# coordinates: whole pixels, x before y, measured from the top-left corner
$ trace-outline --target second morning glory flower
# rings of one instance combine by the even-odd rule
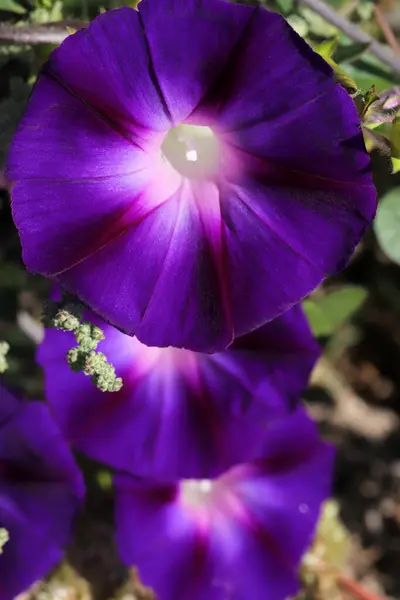
[[[213,477],[235,464],[257,456],[272,422],[283,417],[295,408],[319,353],[319,349],[300,306],[296,306],[276,320],[245,336],[236,339],[232,346],[223,352],[210,355],[180,349],[148,347],[90,315],[89,319],[104,330],[105,339],[98,347],[114,365],[125,383],[119,392],[101,393],[83,373],[73,373],[65,360],[66,351],[73,345],[73,334],[48,329],[37,358],[44,368],[46,396],[54,416],[68,440],[87,454],[116,468],[166,481],[184,477]]]
[[[312,541],[322,502],[330,495],[334,450],[320,440],[312,421],[300,407],[293,415],[276,424],[266,438],[263,459],[236,466],[214,480],[187,480],[167,485],[121,476],[115,478],[117,541],[121,557],[127,566],[137,566],[142,583],[154,589],[159,600],[284,600],[294,596],[299,587],[298,574],[300,560]]]
[[[0,385],[0,537],[4,543],[0,551],[0,600],[12,600],[35,581],[44,577],[61,559],[65,548],[73,540],[73,525],[84,495],[84,487],[82,477],[67,445],[44,404],[37,402],[20,402]]]
[[[343,268],[375,214],[376,198],[356,108],[345,90],[335,83],[331,68],[301,39],[281,16],[260,7],[242,6],[220,0],[141,0],[138,11],[125,7],[99,15],[87,28],[70,36],[52,53],[34,89],[10,151],[6,176],[13,182],[12,209],[19,230],[27,269],[51,277],[110,323],[149,346],[176,346],[204,352],[220,351],[236,338],[264,324],[304,297],[328,275]]]

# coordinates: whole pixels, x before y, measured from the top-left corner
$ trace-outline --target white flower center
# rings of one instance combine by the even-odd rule
[[[219,159],[219,152],[218,141],[213,131],[208,127],[189,125],[181,125],[170,130],[166,136],[162,145],[162,152],[164,156],[175,170],[185,177],[193,179],[209,179],[218,173]]]
[[[209,502],[213,488],[213,481],[205,479],[203,480],[186,480],[181,483],[181,491],[184,501],[191,506],[203,506]]]

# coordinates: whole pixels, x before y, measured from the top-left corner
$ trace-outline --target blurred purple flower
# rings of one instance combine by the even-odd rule
[[[263,460],[240,465],[235,467],[216,480],[186,480],[177,485],[163,485],[122,476],[115,477],[117,541],[122,559],[129,566],[137,566],[142,582],[154,589],[159,600],[274,600],[285,600],[298,591],[298,568],[302,555],[311,543],[322,502],[329,496],[333,463],[333,449],[319,440],[315,425],[300,407],[297,412],[275,425],[266,438]]]
[[[39,363],[44,367],[46,395],[54,416],[67,439],[89,455],[114,467],[133,473],[169,481],[176,478],[216,476],[234,464],[258,456],[271,421],[283,416],[296,406],[314,364],[319,355],[319,350],[300,306],[296,306],[279,318],[252,333],[237,339],[227,351],[210,355],[172,348],[150,348],[89,315],[90,319],[104,330],[106,338],[98,347],[113,364],[125,383],[119,393],[104,393],[95,388],[86,375],[73,373],[66,363],[65,354],[73,344],[73,335],[49,329],[38,354]]]
[[[73,293],[107,321],[150,346],[173,346],[208,352],[224,349],[234,338],[264,324],[304,297],[325,277],[343,267],[375,214],[376,198],[354,101],[334,81],[331,68],[299,37],[281,16],[260,7],[239,6],[222,0],[142,0],[138,11],[125,7],[100,15],[89,27],[70,36],[50,57],[37,83],[11,148],[6,176],[14,183],[12,194],[13,215],[20,232],[25,263],[29,270],[48,276]]]
[[[68,447],[50,416],[46,406],[38,402],[30,403],[18,401],[0,386],[0,527],[7,530],[9,537],[0,554],[0,600],[11,600],[36,580],[43,578],[47,573],[63,557],[63,548],[72,540],[73,522],[84,494],[83,480]]]

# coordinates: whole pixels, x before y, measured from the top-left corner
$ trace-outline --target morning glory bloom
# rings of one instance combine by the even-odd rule
[[[72,541],[73,523],[84,495],[83,480],[66,443],[51,418],[47,406],[38,402],[20,402],[9,394],[4,388],[0,386],[0,539],[5,542],[0,551],[0,600],[11,600],[35,581],[44,577],[51,568],[55,566],[62,557],[64,547]]]
[[[113,364],[125,383],[118,393],[99,391],[83,373],[73,373],[64,358],[74,341],[73,334],[48,329],[38,354],[38,361],[44,367],[46,397],[55,418],[68,441],[89,455],[118,469],[165,481],[177,478],[216,476],[234,464],[258,456],[271,423],[293,411],[306,384],[311,370],[320,353],[300,306],[296,306],[279,318],[252,333],[237,339],[232,346],[223,352],[210,355],[174,348],[148,347],[88,314],[89,319],[104,330],[105,339],[98,347]]]
[[[177,484],[163,485],[122,475],[115,477],[117,542],[122,560],[129,566],[137,566],[142,583],[154,589],[159,600],[286,600],[298,591],[298,567],[302,556],[312,541],[322,502],[329,496],[333,462],[333,449],[319,440],[315,425],[300,407],[293,415],[277,424],[266,438],[263,459],[234,467],[215,480],[186,480]]]
[[[376,198],[356,108],[345,90],[334,82],[332,70],[294,31],[281,16],[263,8],[237,5],[223,0],[142,0],[137,11],[126,6],[100,15],[85,29],[70,36],[52,53],[34,89],[10,151],[6,175],[12,183],[12,212],[20,234],[26,268],[50,278],[79,298],[106,321],[150,346],[176,346],[204,352],[220,351],[236,338],[266,323],[303,298],[328,275],[343,268],[375,214]]]

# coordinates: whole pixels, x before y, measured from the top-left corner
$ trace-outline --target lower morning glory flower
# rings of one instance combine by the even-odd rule
[[[176,478],[214,476],[236,463],[256,456],[271,422],[285,415],[295,407],[306,384],[311,370],[320,353],[300,306],[296,306],[279,318],[252,333],[237,339],[231,347],[223,352],[210,355],[180,349],[148,347],[88,314],[89,319],[104,330],[105,340],[98,347],[113,364],[125,383],[120,392],[101,393],[83,373],[72,373],[65,359],[66,352],[73,344],[73,335],[55,330],[48,330],[38,354],[38,361],[44,367],[46,395],[54,416],[67,439],[89,455],[114,467],[131,473],[171,480]]]
[[[83,480],[66,443],[63,439],[44,404],[37,402],[27,403],[16,400],[4,388],[0,387],[0,542],[4,543],[0,551],[0,600],[11,600],[35,581],[44,577],[47,573],[63,557],[63,548],[72,541],[73,523],[84,494]]]
[[[53,279],[110,323],[150,346],[176,346],[204,352],[220,351],[236,338],[264,324],[303,298],[327,276],[343,267],[375,214],[376,198],[356,108],[345,90],[335,83],[331,68],[301,39],[281,16],[263,8],[237,5],[223,0],[142,0],[137,11],[126,6],[100,15],[85,29],[70,36],[52,53],[34,89],[10,151],[6,175],[13,182],[12,211],[22,242],[24,260],[28,269]]]
[[[319,440],[315,425],[300,407],[292,416],[276,424],[265,440],[264,459],[236,466],[215,480],[187,480],[176,484],[164,485],[123,476],[115,477],[117,542],[122,559],[128,566],[137,566],[142,583],[153,588],[160,600],[286,600],[298,591],[298,567],[303,554],[311,543],[322,502],[329,496],[333,463],[333,449]]]

